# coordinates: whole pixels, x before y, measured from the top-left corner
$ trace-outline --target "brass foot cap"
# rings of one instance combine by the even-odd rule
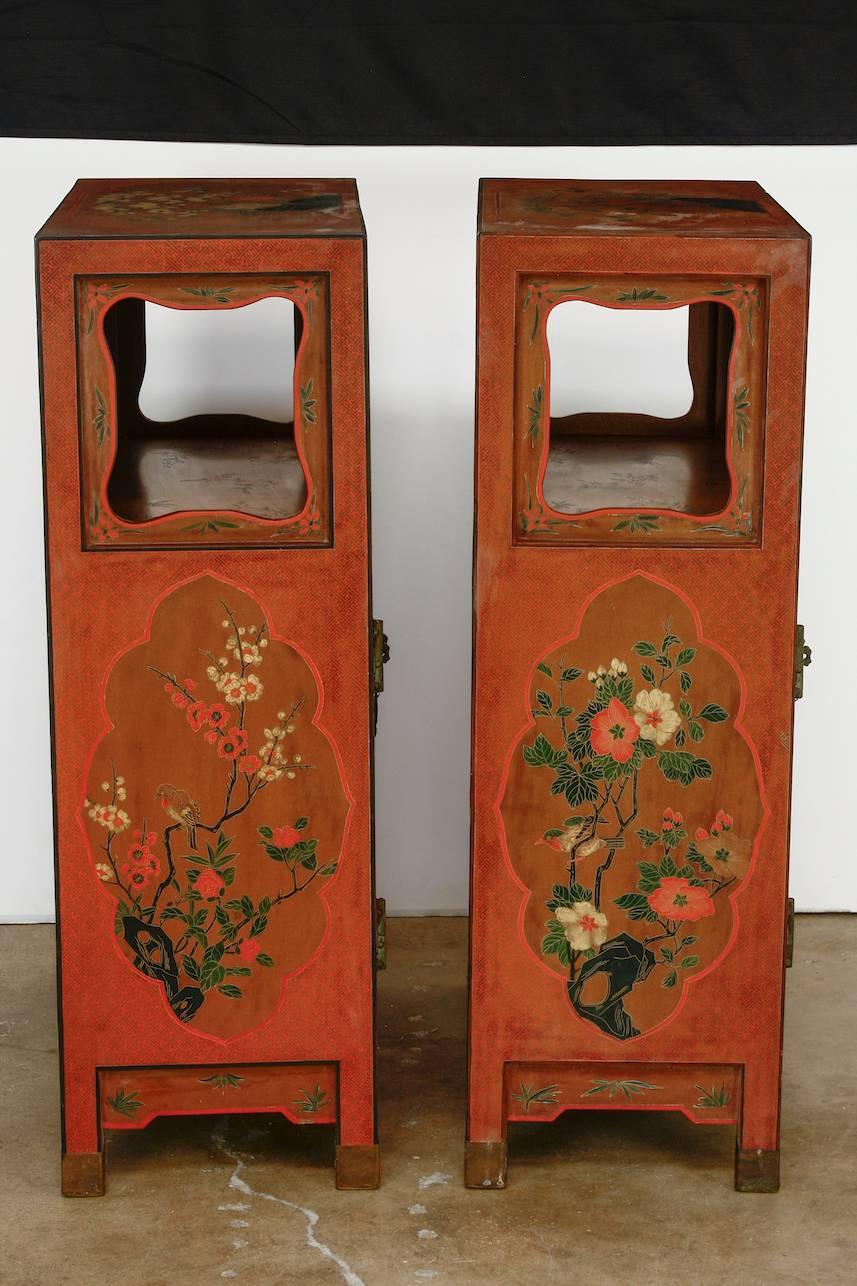
[[[378,1188],[380,1183],[380,1150],[378,1145],[361,1145],[337,1146],[335,1160],[336,1187],[340,1190],[364,1190]]]
[[[465,1141],[465,1184],[468,1188],[489,1189],[500,1189],[506,1187],[507,1161],[507,1145],[505,1141],[476,1142]]]
[[[772,1150],[751,1149],[747,1150],[736,1148],[735,1187],[737,1191],[746,1192],[773,1193],[779,1190],[780,1149]]]
[[[67,1153],[62,1155],[61,1180],[62,1195],[69,1197],[90,1197],[103,1195],[105,1188],[104,1155],[100,1152],[94,1153]]]

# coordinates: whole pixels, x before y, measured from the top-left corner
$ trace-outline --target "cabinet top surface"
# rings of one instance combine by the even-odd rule
[[[755,182],[602,180],[482,178],[480,185],[479,232],[484,235],[661,236],[761,238],[806,238],[805,230]]]
[[[221,179],[79,179],[39,232],[38,238],[126,238],[131,239],[253,237],[363,237],[365,232],[354,179],[294,178]]]

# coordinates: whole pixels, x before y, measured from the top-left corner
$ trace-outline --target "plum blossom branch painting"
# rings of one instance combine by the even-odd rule
[[[667,1017],[687,982],[710,968],[728,946],[732,920],[730,899],[747,877],[763,813],[755,761],[745,736],[734,726],[741,696],[738,676],[724,656],[697,638],[697,626],[683,601],[658,584],[646,591],[646,579],[638,575],[595,597],[579,636],[538,663],[531,690],[531,724],[513,754],[501,812],[509,853],[518,875],[548,910],[538,937],[532,897],[527,912],[528,941],[544,961],[565,972],[569,1003],[580,1018],[620,1041],[635,1037]],[[548,862],[535,856],[540,851],[554,856]]]
[[[149,639],[120,658],[109,677],[107,703],[115,725],[96,750],[84,807],[96,875],[115,900],[114,931],[136,971],[160,984],[171,1012],[182,1022],[224,1037],[256,1025],[278,998],[283,978],[313,953],[325,921],[316,893],[336,874],[347,806],[330,740],[311,721],[318,694],[311,669],[292,647],[274,638],[259,605],[242,592],[204,577],[170,595],[156,612]],[[229,1017],[232,1008],[248,1010],[246,1019]]]

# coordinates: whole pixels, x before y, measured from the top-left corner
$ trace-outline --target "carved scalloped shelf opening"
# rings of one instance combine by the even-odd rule
[[[111,510],[127,522],[138,523],[178,512],[235,511],[266,519],[285,519],[301,512],[306,502],[306,481],[296,448],[293,415],[294,356],[301,339],[301,316],[290,300],[266,300],[294,313],[294,350],[286,337],[283,347],[284,372],[278,383],[287,390],[278,409],[273,388],[266,389],[266,414],[204,410],[171,420],[150,418],[141,411],[141,395],[146,369],[146,310],[162,306],[127,297],[110,307],[105,316],[104,330],[115,373],[117,405],[117,451],[107,488]],[[197,310],[180,310],[170,321],[176,325],[199,317]],[[177,391],[178,404],[193,405],[193,390]],[[213,377],[210,406],[224,396]],[[220,313],[220,317],[237,315],[259,305],[250,304],[243,308]],[[148,391],[143,403],[154,403]],[[216,352],[208,360],[217,363]]]
[[[617,352],[572,351],[555,342],[551,357],[551,383],[555,388],[560,382],[558,372],[565,361],[577,365],[587,389],[585,404],[593,405],[591,372],[596,368],[605,380],[602,409],[588,409],[555,416],[553,406],[546,407],[550,430],[548,463],[542,488],[547,506],[561,513],[587,513],[596,510],[673,510],[697,516],[721,512],[730,498],[730,479],[727,462],[727,431],[729,396],[729,364],[735,329],[731,310],[723,304],[704,302],[669,311],[687,318],[687,372],[693,392],[684,414],[663,415],[641,410],[611,410],[604,407],[627,404],[616,392],[623,387],[623,363]],[[552,312],[547,331],[557,314],[573,308],[581,322],[588,324],[593,315],[605,314],[612,329],[624,324],[640,329],[646,322],[658,324],[664,319],[662,310],[604,309],[581,300],[560,303]],[[681,406],[686,380],[684,370],[671,389],[658,389],[628,362],[628,379],[655,398],[648,405]],[[597,324],[591,328],[590,339],[610,332]],[[562,377],[564,400],[568,401],[568,381]]]

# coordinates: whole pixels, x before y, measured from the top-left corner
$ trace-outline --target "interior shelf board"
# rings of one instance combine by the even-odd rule
[[[115,467],[109,490],[110,504],[116,514],[127,521],[142,522],[177,512],[236,511],[267,519],[284,519],[301,512],[306,500],[306,482],[291,432],[276,435],[209,436],[178,434],[141,437],[126,442]]]
[[[723,442],[710,437],[619,433],[599,434],[552,435],[550,443],[548,465],[542,487],[547,506],[561,513],[584,513],[599,509],[668,509],[701,516],[721,512],[729,499],[729,477],[724,456]]]

